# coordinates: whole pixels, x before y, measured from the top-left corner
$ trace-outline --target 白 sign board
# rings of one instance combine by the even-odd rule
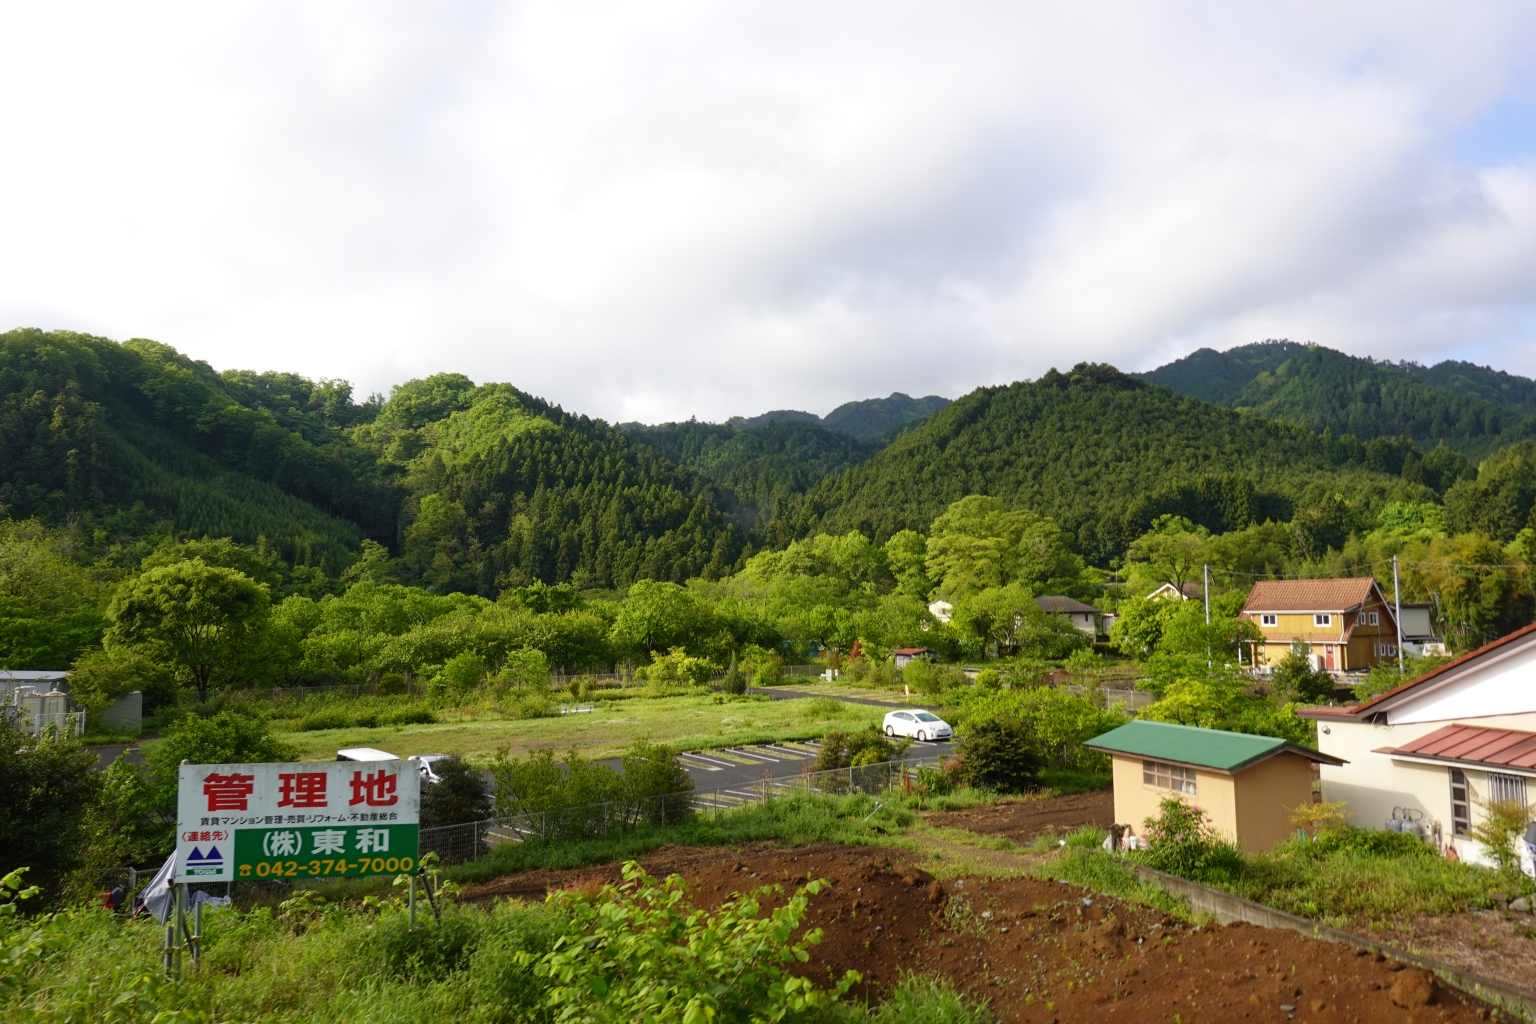
[[[212,882],[395,874],[415,870],[418,853],[419,770],[411,761],[197,765],[183,765],[179,768],[176,882]]]

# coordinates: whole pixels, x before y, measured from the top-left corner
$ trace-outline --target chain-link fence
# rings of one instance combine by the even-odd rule
[[[420,853],[436,852],[446,864],[478,858],[497,845],[510,842],[539,842],[596,838],[648,825],[676,824],[689,817],[704,814],[718,815],[731,809],[798,794],[885,795],[908,787],[920,767],[938,767],[941,757],[878,763],[776,778],[769,775],[742,786],[687,791],[644,798],[546,810],[532,810],[482,821],[420,830]]]

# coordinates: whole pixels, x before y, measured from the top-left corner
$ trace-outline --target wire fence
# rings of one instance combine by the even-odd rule
[[[799,794],[886,795],[909,786],[918,768],[939,766],[941,757],[885,762],[775,778],[765,771],[763,778],[744,784],[572,807],[525,811],[475,822],[420,830],[419,852],[436,852],[444,863],[457,863],[478,858],[501,844],[589,839],[624,833],[643,826],[674,825],[700,815],[716,815],[732,809]]]

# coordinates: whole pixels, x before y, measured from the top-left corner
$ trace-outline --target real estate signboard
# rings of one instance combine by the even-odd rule
[[[179,771],[176,882],[209,882],[396,874],[415,870],[418,852],[419,769],[410,761],[200,765],[182,765]]]

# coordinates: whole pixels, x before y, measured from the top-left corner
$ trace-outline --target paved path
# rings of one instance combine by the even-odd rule
[[[801,775],[820,752],[820,741],[793,741],[687,752],[679,755],[694,784],[704,806],[735,806],[761,799],[761,787],[763,783],[783,782]],[[908,759],[928,759],[953,753],[954,743],[914,742],[908,750]]]
[[[108,766],[121,754],[126,752],[128,762],[135,765],[140,765],[144,764],[142,754],[137,744],[113,744],[109,745],[90,746],[85,748],[96,753],[98,757],[96,770],[102,770]]]
[[[775,700],[826,697],[847,703],[888,708],[892,710],[918,708],[936,709],[937,705],[919,703],[904,697],[872,698],[835,695],[790,689],[782,687],[748,687],[748,693],[766,695]]]

